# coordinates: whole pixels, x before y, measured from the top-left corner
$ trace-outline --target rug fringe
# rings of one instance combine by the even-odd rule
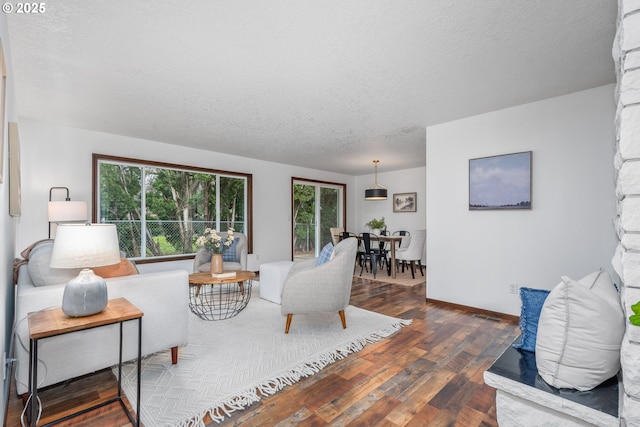
[[[388,337],[398,331],[404,326],[411,325],[413,320],[397,319],[397,321],[389,326],[374,332],[365,337],[353,341],[340,348],[321,354],[316,358],[285,372],[276,378],[269,380],[206,410],[192,418],[184,421],[177,427],[205,427],[204,419],[207,414],[218,424],[235,411],[242,410],[261,399],[261,396],[269,396],[274,394],[286,387],[295,383],[306,377],[319,372],[326,366],[344,358],[353,353],[360,351],[369,343],[374,343]]]

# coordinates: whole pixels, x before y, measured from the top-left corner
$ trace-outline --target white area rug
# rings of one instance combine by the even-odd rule
[[[141,402],[141,420],[145,427],[158,426],[204,426],[203,418],[208,413],[214,421],[219,421],[232,412],[243,409],[257,401],[264,395],[272,395],[285,387],[319,371],[329,364],[363,348],[366,344],[378,341],[392,334],[412,321],[397,319],[350,306],[346,310],[347,329],[343,329],[337,313],[306,315],[294,315],[289,335],[284,334],[285,317],[280,314],[280,306],[259,298],[259,289],[254,285],[249,305],[238,315],[230,319],[217,321],[204,321],[191,314],[189,329],[189,345],[180,349],[178,365],[171,365],[169,351],[154,354],[143,359]],[[130,402],[136,402],[136,363],[127,363],[123,369],[123,389]]]

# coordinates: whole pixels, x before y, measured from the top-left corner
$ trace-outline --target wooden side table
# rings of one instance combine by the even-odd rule
[[[29,393],[31,397],[29,401],[28,426],[37,426],[37,386],[38,344],[39,340],[65,334],[104,326],[119,323],[119,356],[118,379],[118,396],[46,424],[46,427],[69,419],[115,402],[120,402],[123,409],[134,426],[140,426],[141,359],[142,319],[143,313],[136,307],[123,297],[109,300],[105,310],[95,315],[73,318],[64,314],[61,308],[57,308],[36,312],[29,315],[28,320],[30,339]],[[124,403],[122,396],[122,362],[123,322],[138,319],[137,399],[135,419]]]

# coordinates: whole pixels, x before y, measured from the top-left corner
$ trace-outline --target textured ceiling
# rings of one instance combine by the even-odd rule
[[[405,0],[273,0],[109,1],[61,0],[47,3],[44,15],[7,14],[19,117],[354,175],[373,173],[373,159],[380,159],[379,172],[425,166],[425,127],[435,124],[615,82],[611,52],[617,9],[615,0]]]

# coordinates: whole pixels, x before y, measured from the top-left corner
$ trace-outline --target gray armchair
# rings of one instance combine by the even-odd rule
[[[345,309],[349,305],[353,274],[353,268],[356,256],[358,242],[356,238],[348,238],[343,240],[334,247],[334,257],[326,263],[316,266],[316,259],[309,259],[295,263],[291,268],[285,281],[282,293],[281,313],[287,316],[285,329],[285,333],[289,332],[293,314],[304,314],[318,312],[339,312],[343,328],[346,328]]]
[[[247,240],[245,235],[240,233],[234,232],[235,248],[235,259],[238,261],[224,261],[224,270],[247,270]],[[196,254],[194,259],[193,270],[194,273],[210,271],[210,267],[212,252],[207,250],[203,247],[201,247]],[[220,232],[219,235],[222,236],[223,242],[226,238],[228,232]],[[223,259],[230,254],[224,253]]]

